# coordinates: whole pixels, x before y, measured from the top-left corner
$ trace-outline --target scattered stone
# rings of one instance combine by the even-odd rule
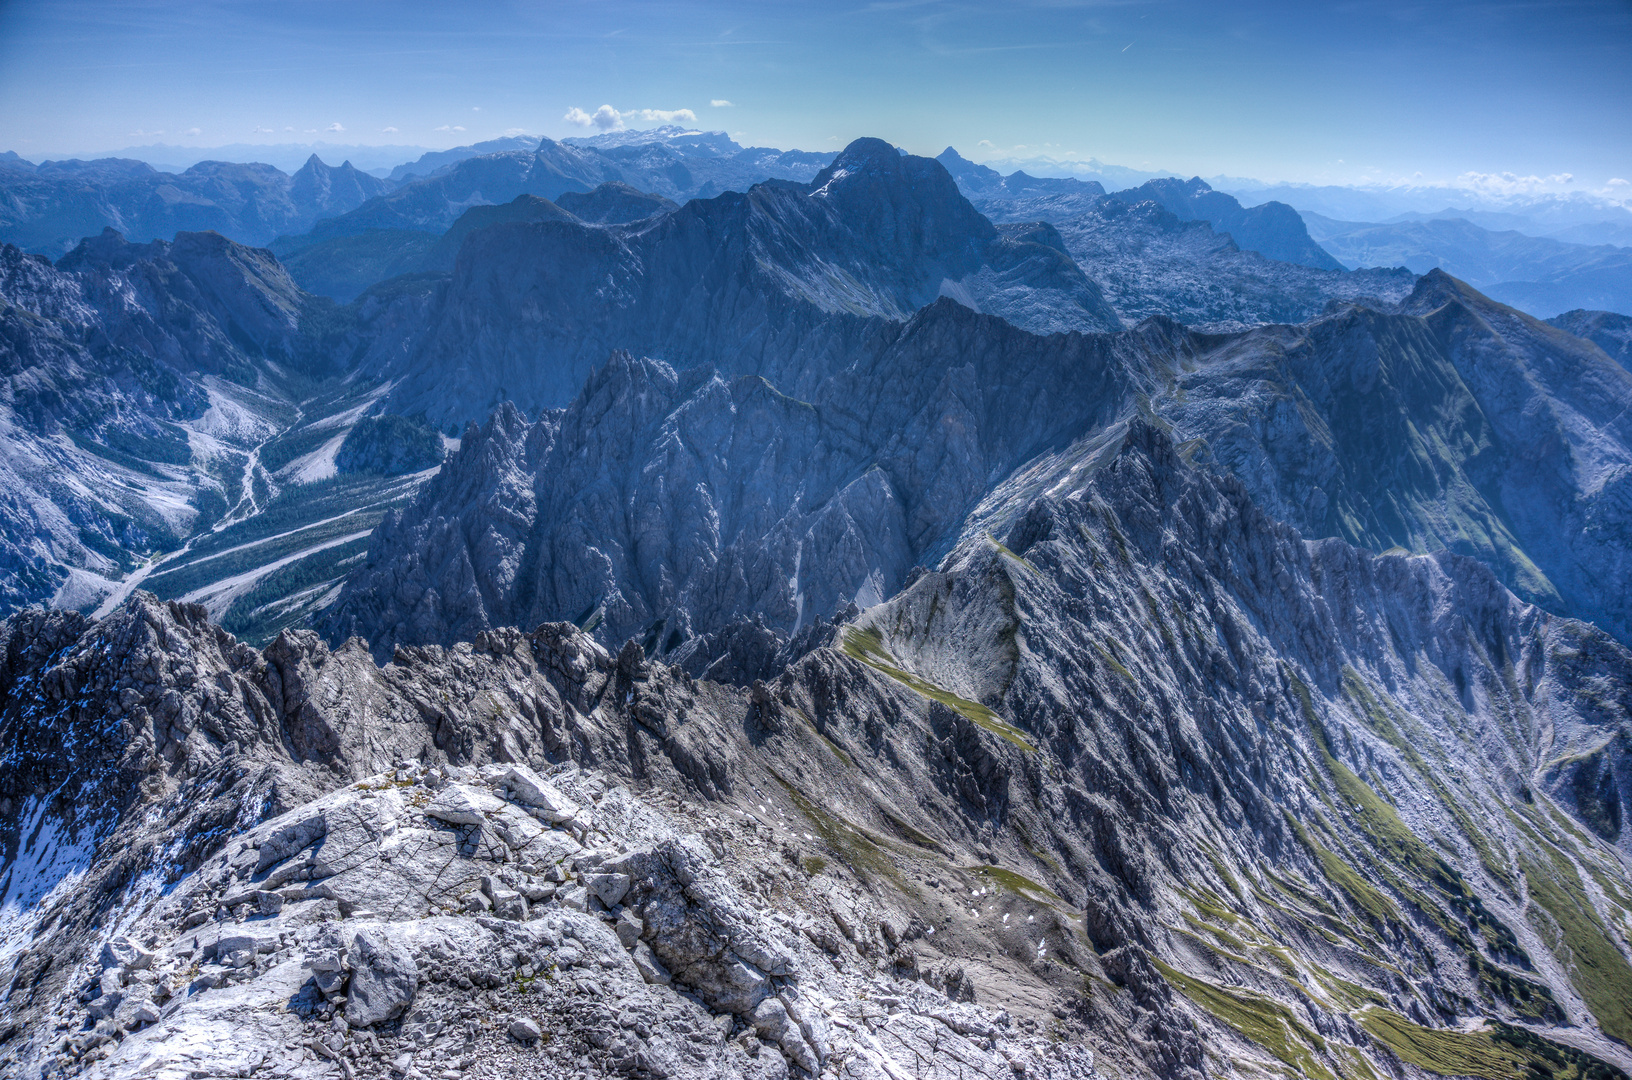
[[[543,1031],[537,1021],[526,1017],[521,1017],[512,1021],[509,1026],[509,1034],[518,1041],[527,1044],[533,1043],[541,1037]]]

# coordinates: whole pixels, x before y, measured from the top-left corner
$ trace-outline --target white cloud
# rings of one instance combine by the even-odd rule
[[[202,133],[201,128],[193,127],[181,133],[184,136],[192,137],[201,135]]]
[[[162,129],[154,131],[147,131],[142,129],[138,129],[130,133],[128,137],[144,137],[159,136],[165,134]]]
[[[389,126],[381,129],[381,133],[393,134],[398,133],[399,129],[394,126]]]
[[[1623,178],[1612,178],[1607,182],[1609,187],[1627,187],[1632,186],[1632,183]]]
[[[286,126],[284,131],[292,133],[296,130],[291,126]]]
[[[1541,193],[1570,185],[1574,180],[1573,175],[1568,173],[1553,174],[1544,177],[1536,175],[1521,176],[1510,172],[1496,173],[1466,172],[1456,179],[1458,185],[1492,196],[1512,196]]]
[[[326,132],[337,133],[343,133],[346,129],[338,122],[334,122],[324,129]]]
[[[696,115],[692,109],[682,109],[674,110],[642,109],[624,115],[625,117],[636,116],[645,121],[671,124],[678,121],[695,125],[698,121]]]
[[[628,120],[670,124],[678,122],[695,125],[698,121],[695,112],[690,109],[665,110],[647,108],[622,111],[604,103],[592,115],[577,107],[570,108],[563,116],[564,121],[585,128],[593,127],[603,131],[622,130]]]
[[[467,129],[461,125],[443,125],[433,129],[440,132],[463,132]]]
[[[982,139],[976,144],[979,146],[996,149],[994,145],[990,140]]]
[[[603,104],[592,115],[574,106],[562,117],[567,122],[583,128],[595,127],[603,131],[622,129],[624,115],[608,104]]]
[[[725,108],[734,107],[734,103],[725,99],[711,99],[710,103],[711,107],[718,108]]]
[[[264,127],[257,126],[253,131],[254,134],[273,134],[273,129]]]
[[[523,136],[529,134],[525,128],[513,127],[504,130],[502,134],[506,137],[514,137]]]

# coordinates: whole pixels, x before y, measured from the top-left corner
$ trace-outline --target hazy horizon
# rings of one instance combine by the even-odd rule
[[[185,147],[329,143],[442,149],[515,133],[559,138],[671,121],[728,132],[742,144],[829,151],[867,134],[931,156],[950,144],[973,160],[1093,159],[1134,169],[1315,184],[1468,184],[1616,193],[1610,182],[1632,178],[1632,6],[1622,2],[1397,4],[1387,8],[1252,3],[1225,11],[1189,0],[1117,3],[1043,0],[997,12],[948,0],[821,6],[620,2],[591,9],[515,2],[455,11],[430,4],[285,4],[268,11],[221,3],[176,8],[131,0],[85,0],[40,10],[0,1],[0,146],[34,160],[162,143]]]

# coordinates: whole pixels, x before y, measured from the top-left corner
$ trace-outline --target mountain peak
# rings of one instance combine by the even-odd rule
[[[890,167],[898,163],[904,155],[901,150],[884,140],[871,137],[861,137],[848,144],[826,171],[843,170],[853,172],[868,168]],[[820,186],[821,176],[817,177],[817,185]]]

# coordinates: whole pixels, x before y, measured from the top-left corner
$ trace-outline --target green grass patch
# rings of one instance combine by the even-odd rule
[[[1632,1046],[1632,969],[1596,912],[1573,865],[1561,855],[1550,852],[1550,867],[1526,858],[1522,864],[1532,900],[1548,914],[1559,932],[1552,948],[1557,958],[1566,967],[1572,982],[1605,1034]],[[1538,922],[1538,930],[1549,937],[1548,928]]]
[[[903,884],[899,871],[891,854],[863,830],[819,807],[773,770],[771,774],[799,810],[811,823],[813,829],[826,845],[859,875],[865,878],[876,875]]]
[[[1020,874],[1004,868],[990,865],[982,865],[973,868],[973,872],[1012,893],[1038,904],[1064,904],[1063,899],[1051,890]]]
[[[987,538],[1001,555],[1035,573],[1039,572],[1034,564],[1024,557],[1014,552],[988,532]]]
[[[1334,853],[1317,843],[1288,812],[1286,820],[1304,846],[1316,857],[1328,879],[1347,896],[1355,908],[1366,913],[1378,928],[1383,928],[1400,922],[1400,912],[1388,897],[1362,878],[1356,870]]]
[[[1329,1053],[1326,1040],[1299,1020],[1285,1005],[1245,990],[1221,987],[1190,976],[1153,957],[1153,962],[1172,985],[1221,1022],[1310,1080],[1336,1080],[1336,1076],[1322,1059]]]
[[[1115,656],[1111,651],[1104,646],[1096,642],[1095,649],[1106,664],[1133,687],[1137,688],[1137,682],[1132,674]]]
[[[1426,1028],[1384,1008],[1367,1008],[1356,1017],[1364,1030],[1404,1062],[1438,1075],[1480,1077],[1489,1080],[1627,1080],[1624,1072],[1582,1051],[1553,1042],[1526,1030],[1499,1023],[1484,1031],[1460,1032]]]
[[[946,705],[980,727],[995,734],[1027,752],[1036,752],[1036,746],[1017,728],[1009,724],[984,705],[958,696],[902,668],[897,660],[883,647],[881,634],[874,628],[861,629],[846,626],[841,647],[846,654],[899,682],[926,698]]]

